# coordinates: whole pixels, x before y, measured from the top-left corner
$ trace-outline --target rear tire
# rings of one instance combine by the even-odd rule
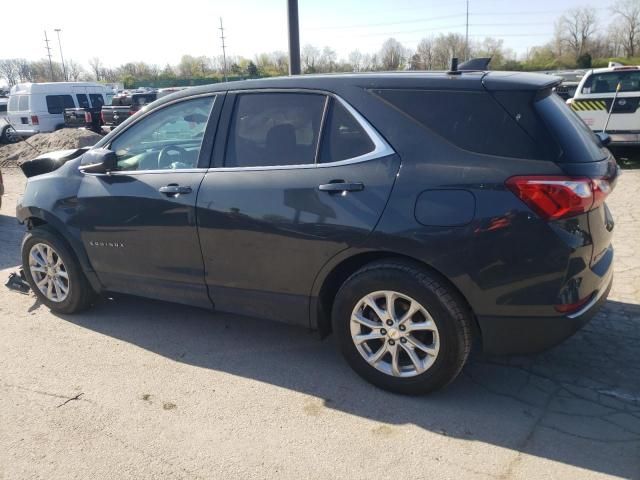
[[[45,226],[34,228],[25,234],[22,245],[22,261],[24,274],[35,295],[44,304],[52,311],[65,314],[77,313],[89,307],[95,299],[96,295],[85,276],[75,255],[64,240],[56,233]]]
[[[423,394],[440,389],[452,382],[462,370],[472,345],[471,314],[459,294],[437,275],[412,263],[399,260],[385,260],[366,265],[346,280],[337,293],[332,310],[333,329],[341,352],[351,367],[366,380],[383,389],[402,394]]]

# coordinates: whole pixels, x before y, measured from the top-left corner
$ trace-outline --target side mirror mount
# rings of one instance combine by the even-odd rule
[[[82,156],[79,168],[82,172],[89,173],[107,173],[116,169],[117,163],[117,157],[114,151],[103,148],[96,148],[88,151]]]
[[[597,136],[602,146],[606,147],[607,146],[608,146],[611,141],[611,137],[605,132],[596,132],[596,136]]]

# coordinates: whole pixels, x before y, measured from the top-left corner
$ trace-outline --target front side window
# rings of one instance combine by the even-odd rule
[[[101,108],[104,104],[104,99],[102,95],[100,94],[89,94],[89,96],[91,103],[94,108]]]
[[[251,93],[239,95],[236,102],[227,143],[225,162],[225,167],[254,167],[314,164],[323,112],[327,96],[317,94],[295,93]]]
[[[171,170],[193,168],[197,167],[200,150],[205,130],[214,100],[214,96],[182,101],[157,110],[127,129],[112,142],[110,147],[117,155],[117,169],[124,171],[151,170]]]
[[[8,111],[18,111],[18,108],[19,96],[14,95],[9,98],[8,109]]]

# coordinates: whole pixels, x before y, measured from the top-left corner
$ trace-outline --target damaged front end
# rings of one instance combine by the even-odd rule
[[[21,162],[18,165],[22,170],[26,177],[31,177],[53,171],[59,168],[67,162],[78,157],[88,151],[90,147],[85,147],[83,148],[55,151],[43,154],[35,158]]]

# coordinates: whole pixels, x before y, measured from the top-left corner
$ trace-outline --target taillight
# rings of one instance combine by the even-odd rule
[[[85,112],[85,123],[88,123],[86,124],[92,123],[92,114],[89,112]]]
[[[592,179],[584,177],[579,178],[556,176],[518,176],[509,178],[506,182],[506,186],[527,205],[545,220],[555,220],[585,213],[603,204],[612,187],[607,179]]]
[[[562,304],[554,306],[555,310],[561,313],[571,313],[575,312],[579,310],[587,304],[592,298],[593,294],[590,295],[571,304]]]
[[[31,121],[32,125],[39,125],[39,120],[37,115],[32,115],[31,117]]]

